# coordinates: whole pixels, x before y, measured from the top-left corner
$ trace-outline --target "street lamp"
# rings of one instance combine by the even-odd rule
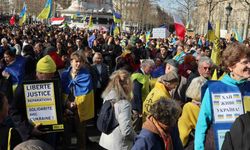
[[[228,3],[228,6],[224,9],[226,9],[226,18],[227,16],[226,21],[226,30],[228,30],[228,19],[231,14],[231,12],[233,8],[231,7],[231,3]]]

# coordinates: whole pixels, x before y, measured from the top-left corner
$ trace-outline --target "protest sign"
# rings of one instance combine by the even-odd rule
[[[152,35],[154,36],[151,38],[162,38],[163,39],[168,37],[170,33],[166,28],[153,28]]]
[[[27,117],[29,121],[32,121],[35,125],[42,124],[41,129],[41,130],[46,131],[58,131],[63,130],[62,117],[61,97],[60,94],[59,89],[59,84],[57,80],[51,80],[49,81],[32,81],[24,82],[23,87],[24,85],[24,91],[26,106]]]

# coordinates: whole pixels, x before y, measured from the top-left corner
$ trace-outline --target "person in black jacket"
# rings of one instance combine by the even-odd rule
[[[249,143],[250,135],[250,112],[246,112],[248,113],[239,116],[235,121],[232,126],[229,133],[228,131],[225,136],[224,142],[222,146],[222,150],[249,150],[250,148],[250,141]]]
[[[0,142],[0,150],[3,150],[12,149],[17,145],[22,142],[22,140],[18,132],[13,128],[8,127],[4,122],[4,121],[8,114],[8,101],[6,96],[1,92],[0,93]]]

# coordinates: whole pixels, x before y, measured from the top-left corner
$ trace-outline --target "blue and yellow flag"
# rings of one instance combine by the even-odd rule
[[[19,18],[19,25],[22,26],[23,24],[24,23],[25,23],[27,16],[27,6],[25,2],[24,1],[24,5],[20,13]]]
[[[215,33],[210,22],[208,20],[208,31],[206,36],[209,41],[212,42],[214,41],[216,37],[215,34]]]
[[[146,34],[146,47],[148,47],[150,39],[151,33],[149,30]]]
[[[243,40],[239,33],[238,33],[236,29],[233,29],[234,37],[239,43],[243,43]]]
[[[37,18],[40,19],[48,19],[50,17],[52,10],[52,0],[47,0],[47,1],[44,8],[38,16]]]
[[[122,17],[120,13],[114,12],[113,13],[113,19],[115,23],[120,23],[121,21],[121,17]]]

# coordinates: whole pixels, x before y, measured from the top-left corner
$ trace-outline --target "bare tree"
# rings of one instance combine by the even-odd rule
[[[219,3],[227,1],[228,0],[206,0],[205,3],[203,4],[199,4],[197,5],[202,5],[206,4],[204,5],[208,6],[208,20],[209,22],[211,18],[211,14],[214,9]]]
[[[247,19],[246,24],[244,28],[244,32],[243,39],[246,39],[248,35],[248,28],[249,24],[250,10],[250,0],[239,0],[242,5],[246,8],[248,12],[247,15]]]

